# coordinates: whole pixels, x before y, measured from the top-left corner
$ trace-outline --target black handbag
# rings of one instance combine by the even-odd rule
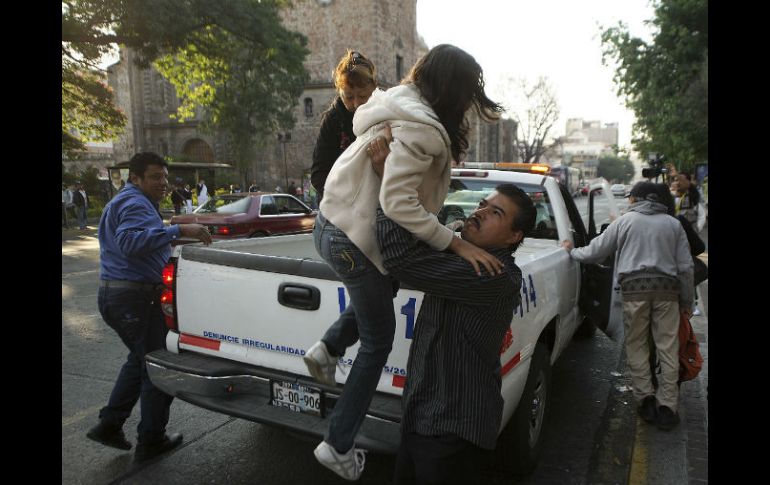
[[[693,257],[694,269],[694,285],[696,286],[707,279],[708,279],[708,267],[705,262],[701,259],[697,257]]]

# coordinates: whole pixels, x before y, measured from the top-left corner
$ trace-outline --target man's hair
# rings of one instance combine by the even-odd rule
[[[659,196],[657,184],[647,181],[640,181],[633,186],[629,195],[633,197],[638,201],[647,200],[657,202],[661,202]]]
[[[150,165],[159,165],[168,168],[168,163],[161,157],[157,154],[152,152],[141,152],[134,155],[129,162],[129,172],[134,174],[143,180],[147,167]]]
[[[506,196],[517,206],[518,212],[513,220],[512,229],[515,231],[522,231],[524,237],[517,243],[511,246],[512,251],[515,251],[518,247],[531,232],[534,228],[537,214],[537,210],[528,194],[514,184],[508,183],[498,185],[495,189],[497,192]]]
[[[482,68],[472,56],[458,47],[448,44],[442,44],[434,47],[417,61],[401,84],[414,84],[419,90],[421,95],[433,109],[446,130],[451,142],[451,153],[454,160],[459,161],[468,148],[469,143],[467,137],[470,127],[465,114],[472,106],[482,120],[490,122],[499,118],[499,114],[504,110],[502,106],[488,98],[485,92],[485,83]]]

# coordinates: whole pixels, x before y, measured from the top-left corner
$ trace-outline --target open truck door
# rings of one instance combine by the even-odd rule
[[[582,263],[581,286],[579,298],[579,306],[589,322],[585,324],[590,328],[591,324],[613,339],[622,325],[622,312],[613,311],[613,303],[619,296],[615,289],[614,272],[614,255],[599,263]],[[587,244],[593,239],[598,236],[620,215],[608,183],[604,181],[593,185],[589,189]]]

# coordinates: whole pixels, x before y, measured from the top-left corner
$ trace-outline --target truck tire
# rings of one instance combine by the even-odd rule
[[[267,235],[265,232],[261,231],[257,231],[250,236],[251,238],[262,237],[266,237]]]
[[[577,329],[574,335],[575,339],[587,339],[593,337],[596,332],[597,327],[589,318],[585,317],[583,321]]]
[[[523,393],[515,412],[499,437],[495,454],[498,467],[502,466],[506,472],[519,476],[529,475],[536,467],[542,447],[543,433],[548,414],[551,385],[551,369],[548,351],[544,343],[538,342],[535,348]]]

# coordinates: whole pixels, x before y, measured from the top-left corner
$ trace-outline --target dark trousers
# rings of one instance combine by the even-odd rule
[[[483,466],[485,456],[488,452],[467,441],[455,435],[425,436],[414,433],[407,433],[402,435],[401,442],[397,456],[394,475],[394,485],[414,485],[461,484],[467,485],[481,482],[479,474]]]
[[[63,201],[62,203],[62,227],[68,228],[68,217],[66,205]]]
[[[139,442],[153,442],[163,438],[169,417],[169,409],[173,398],[156,388],[149,379],[144,358],[146,353],[165,347],[165,338],[168,331],[160,305],[158,291],[99,287],[98,304],[102,317],[109,326],[115,330],[123,342],[130,351],[116,381],[107,405],[100,410],[99,417],[107,423],[121,427],[129,416],[136,402],[140,401],[141,419],[137,428]]]

